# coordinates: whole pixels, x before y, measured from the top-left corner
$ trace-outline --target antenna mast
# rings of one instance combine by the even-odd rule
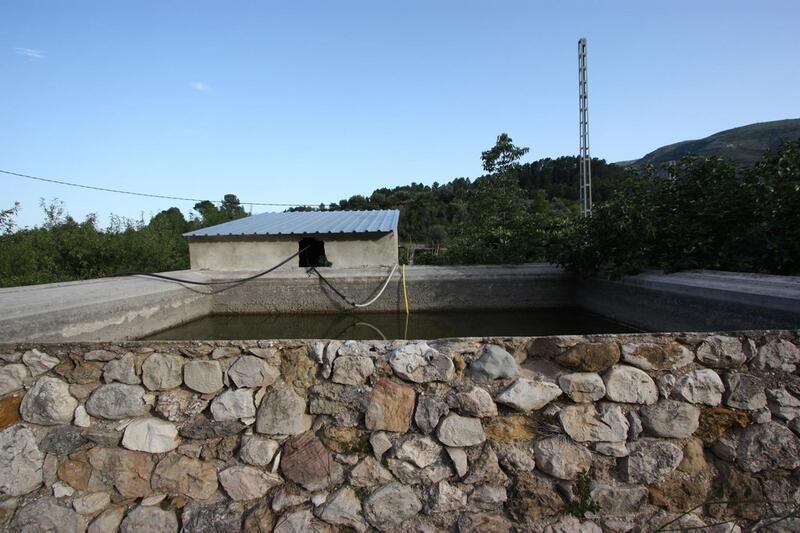
[[[581,216],[586,217],[591,214],[592,206],[591,179],[591,159],[589,145],[588,116],[588,97],[587,64],[586,56],[587,50],[587,38],[581,38],[578,43],[579,83],[579,111],[580,133],[580,190]]]

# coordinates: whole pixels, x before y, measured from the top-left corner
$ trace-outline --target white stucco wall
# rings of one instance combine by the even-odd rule
[[[275,265],[298,251],[299,242],[303,236],[272,238],[246,238],[238,237],[190,240],[189,245],[191,269],[196,270],[263,270]],[[332,264],[332,268],[347,268],[367,266],[390,266],[398,263],[398,244],[396,232],[382,234],[307,235],[323,241],[327,258]],[[299,269],[299,256],[283,266],[280,270]]]

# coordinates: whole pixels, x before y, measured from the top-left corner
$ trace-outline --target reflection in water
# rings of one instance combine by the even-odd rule
[[[279,314],[244,315],[213,315],[152,335],[146,339],[167,340],[232,340],[302,338],[311,339],[426,339],[475,336],[526,336],[632,332],[638,330],[577,308],[557,308],[553,309],[446,311],[441,312],[395,313]]]

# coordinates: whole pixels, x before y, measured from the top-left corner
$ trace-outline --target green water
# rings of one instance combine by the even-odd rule
[[[148,340],[239,340],[262,339],[348,339],[359,340],[382,339],[431,339],[451,337],[528,336],[635,332],[633,328],[577,308],[558,308],[554,309],[447,311],[411,313],[408,317],[401,313],[275,314],[249,315],[210,315],[147,337]]]

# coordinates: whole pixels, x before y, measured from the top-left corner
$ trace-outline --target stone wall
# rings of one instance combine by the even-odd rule
[[[0,345],[0,526],[7,531],[310,531],[647,531],[727,524],[712,531],[734,531],[796,512],[800,501],[800,387],[798,332],[760,332],[730,335],[703,334],[467,339],[421,342],[260,341],[256,342],[144,342],[77,344]],[[765,529],[798,531],[799,519],[790,517]]]

